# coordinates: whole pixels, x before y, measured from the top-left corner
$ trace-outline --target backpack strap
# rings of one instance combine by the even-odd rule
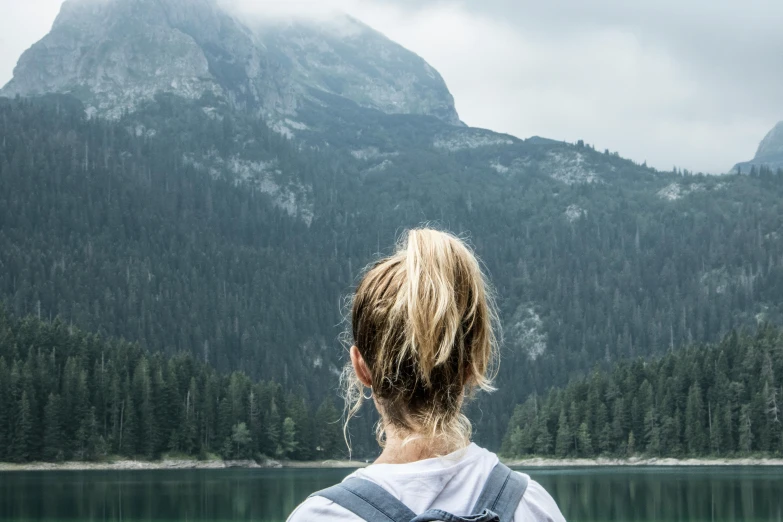
[[[420,522],[438,520],[496,520],[500,522],[512,522],[517,508],[528,486],[528,478],[513,471],[502,463],[498,463],[492,471],[472,511],[474,515],[467,517],[456,517],[440,510],[429,510],[417,517],[407,506],[382,487],[369,480],[353,477],[339,484],[313,494],[309,498],[319,496],[329,500],[353,513],[363,520],[374,522]]]
[[[369,480],[354,477],[348,479],[341,483],[311,495],[325,498],[350,511],[365,521],[380,522],[409,522],[415,518],[416,514],[382,487]]]
[[[492,471],[472,511],[478,513],[488,510],[497,514],[501,522],[512,522],[517,508],[527,488],[529,479],[522,474],[514,472],[499,461]]]

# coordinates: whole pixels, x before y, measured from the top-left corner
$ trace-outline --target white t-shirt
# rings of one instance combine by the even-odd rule
[[[498,456],[472,443],[468,448],[446,456],[405,464],[375,464],[355,472],[348,477],[357,477],[375,482],[397,498],[415,513],[419,514],[429,509],[438,509],[460,516],[469,515],[481,492],[490,473],[498,462]],[[514,522],[566,522],[552,497],[536,482],[531,480],[514,516]],[[338,522],[362,520],[351,512],[322,497],[312,497],[300,505],[289,517],[288,522]]]

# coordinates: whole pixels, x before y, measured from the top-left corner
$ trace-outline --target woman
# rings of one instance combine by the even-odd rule
[[[295,510],[288,522],[371,520],[398,522],[440,520],[449,522],[468,521],[565,521],[555,502],[540,485],[500,464],[496,455],[471,443],[471,424],[462,411],[466,396],[479,389],[490,390],[496,352],[494,303],[477,258],[463,242],[450,234],[428,229],[411,230],[394,255],[378,262],[365,274],[356,291],[352,308],[353,344],[345,374],[349,419],[360,409],[367,388],[381,417],[378,438],[384,451],[373,465],[352,474],[343,483],[313,495]]]

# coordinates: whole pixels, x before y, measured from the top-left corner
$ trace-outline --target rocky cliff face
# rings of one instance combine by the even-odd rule
[[[14,77],[2,91],[3,96],[34,95],[55,92],[73,94],[86,103],[88,111],[116,118],[125,111],[134,109],[139,103],[151,99],[157,91],[174,92],[186,98],[197,98],[206,93],[220,94],[222,89],[211,72],[208,58],[195,40],[171,25],[166,7],[173,7],[173,3],[166,4],[142,0],[130,2],[86,0],[65,2],[51,32],[22,55],[14,72]]]
[[[217,96],[238,108],[256,113],[288,132],[296,131],[298,114],[303,108],[325,103],[319,93],[335,96],[390,114],[429,114],[451,124],[460,124],[453,99],[440,75],[419,57],[366,26],[347,17],[325,26],[299,21],[273,25],[246,24],[223,10],[215,0],[66,0],[51,32],[21,56],[12,79],[0,92],[4,96],[70,93],[81,99],[91,112],[113,119],[164,91],[195,100],[206,94]]]
[[[281,25],[258,25],[254,32],[268,52],[286,65],[294,84],[347,98],[364,107],[374,108],[389,114],[419,114],[435,116],[448,123],[460,124],[453,99],[439,73],[419,57],[355,19],[344,17],[328,23],[289,22]]]
[[[756,155],[756,159],[762,159],[766,157],[783,155],[783,121],[781,121],[767,134],[760,144]]]
[[[734,172],[748,173],[753,166],[760,167],[767,167],[775,170],[783,167],[783,121],[780,121],[764,138],[760,144],[753,160],[735,165]]]

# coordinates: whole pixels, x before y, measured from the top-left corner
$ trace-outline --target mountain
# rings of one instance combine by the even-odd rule
[[[760,144],[753,160],[737,164],[734,168],[734,172],[743,173],[749,173],[752,167],[760,168],[765,167],[774,170],[783,169],[783,121],[780,121],[764,138]]]
[[[774,175],[705,177],[655,171],[581,142],[570,144],[538,137],[526,140],[460,124],[451,97],[437,73],[429,75],[423,61],[356,22],[330,27],[295,22],[273,25],[240,23],[209,0],[68,1],[51,33],[24,55],[3,94],[28,96],[0,102],[0,296],[13,314],[56,318],[101,335],[130,340],[171,356],[185,352],[223,371],[240,370],[309,398],[311,410],[334,388],[345,355],[336,338],[344,328],[342,305],[362,268],[388,250],[402,229],[430,222],[470,238],[495,283],[505,332],[498,392],[475,405],[478,438],[497,448],[514,404],[599,365],[662,353],[682,344],[715,341],[731,329],[782,320],[783,289],[783,186]],[[371,417],[366,416],[366,437],[356,439],[357,454],[372,452]]]
[[[0,92],[3,96],[70,93],[86,103],[88,113],[117,118],[163,91],[194,100],[209,93],[229,102],[236,109],[247,110],[266,119],[290,134],[302,125],[296,121],[300,113],[319,108],[324,101],[320,94],[332,94],[390,114],[429,114],[451,124],[460,125],[453,99],[440,75],[425,61],[355,19],[344,16],[319,25],[301,20],[271,25],[261,21],[249,27],[221,8],[215,0],[66,0],[49,34],[22,55],[11,81]]]

